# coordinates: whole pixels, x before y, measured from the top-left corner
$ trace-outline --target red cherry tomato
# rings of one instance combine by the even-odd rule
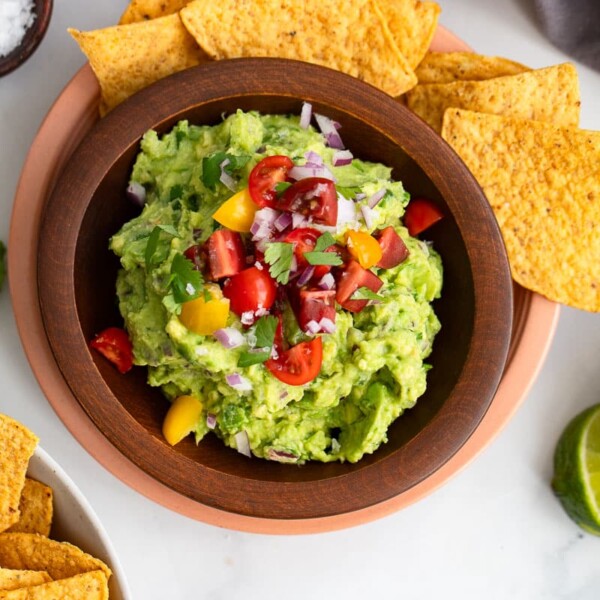
[[[254,312],[260,309],[269,310],[276,298],[277,288],[275,281],[271,278],[266,268],[261,270],[256,267],[251,267],[240,272],[226,281],[223,287],[223,295],[230,300],[230,307],[233,312],[239,316],[243,313],[251,311]]]
[[[298,304],[298,308],[296,312],[298,323],[301,329],[307,333],[307,324],[311,321],[320,322],[321,319],[326,318],[334,322],[336,318],[335,302],[336,290],[312,290],[304,289],[299,291]]]
[[[277,200],[277,194],[275,190],[276,184],[285,181],[289,170],[293,167],[293,163],[289,157],[281,155],[277,155],[264,158],[254,167],[249,176],[248,187],[251,198],[261,208],[266,206],[275,208]]]
[[[314,177],[299,180],[284,191],[276,206],[280,210],[296,213],[312,218],[315,223],[331,226],[335,226],[337,222],[338,205],[337,194],[334,183],[329,179]]]
[[[383,283],[379,278],[370,271],[360,266],[358,262],[351,260],[345,266],[338,274],[336,279],[337,287],[336,300],[343,308],[352,312],[360,312],[367,304],[369,300],[354,300],[350,297],[361,287],[366,287],[376,293],[382,287]]]
[[[194,264],[194,268],[199,271],[203,272],[205,270],[207,262],[206,249],[203,245],[195,245],[190,247],[184,252],[184,256]]]
[[[272,358],[266,361],[265,365],[270,372],[279,380],[289,385],[302,385],[308,383],[317,377],[320,371],[323,351],[321,338],[318,337],[308,342],[302,342],[284,351],[278,351],[278,359]]]
[[[443,218],[443,214],[437,206],[430,200],[422,198],[418,198],[410,201],[403,218],[403,221],[411,236],[415,236],[428,228],[436,222]]]
[[[126,332],[122,329],[115,327],[110,327],[97,334],[90,343],[90,347],[100,353],[111,362],[115,365],[119,372],[123,374],[129,371],[133,365],[133,354],[131,342]]]
[[[290,243],[294,243],[294,251],[299,271],[309,266],[308,262],[304,256],[305,253],[313,251],[317,240],[320,236],[321,232],[313,228],[299,228],[292,231],[285,236],[284,241]],[[319,279],[331,270],[331,265],[319,265],[315,267],[312,279],[315,280]],[[331,245],[325,252],[336,252],[336,247]]]
[[[240,272],[246,267],[245,250],[240,234],[227,229],[222,229],[214,232],[208,239],[206,244],[208,259],[208,266],[210,278],[216,280],[226,277],[230,277]]]
[[[392,268],[400,264],[408,257],[409,253],[408,249],[403,241],[392,226],[388,227],[375,233],[374,236],[377,240],[382,250],[382,256],[376,266],[386,269]]]

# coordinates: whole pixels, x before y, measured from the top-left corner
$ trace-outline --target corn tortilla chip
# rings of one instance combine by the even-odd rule
[[[502,232],[507,249],[513,277],[519,284],[552,300],[589,311],[600,312],[600,174],[600,133],[560,127],[550,124],[451,109],[445,115],[442,135],[463,159],[482,187],[494,211]]]
[[[182,9],[180,14],[184,24],[199,44],[212,58],[221,59],[244,57],[277,57],[301,60],[335,69],[364,80],[392,95],[398,95],[416,85],[416,78],[412,69],[396,45],[374,0],[357,0],[341,5],[333,0],[306,0],[302,2],[291,0],[264,0],[259,3],[249,0],[224,0],[218,3],[211,0],[195,0]]]
[[[0,531],[3,531],[18,521],[19,517],[19,503],[29,460],[33,453],[38,442],[38,438],[24,426],[11,418],[0,414]]]
[[[182,24],[178,14],[173,14],[162,18],[86,32],[70,29],[69,31],[87,57],[100,85],[101,91],[101,115],[105,114],[133,94],[154,82],[171,74],[196,65],[206,58]]]
[[[53,512],[53,492],[51,488],[41,483],[31,479],[26,479],[22,492],[19,505],[20,516],[19,521],[12,526],[6,531],[11,532],[37,533],[45,536],[49,536],[52,522]]]
[[[119,24],[124,25],[136,22],[163,17],[177,12],[187,4],[189,0],[132,0],[122,15]]]
[[[11,591],[0,592],[0,600],[106,600],[109,596],[106,576],[102,571],[98,570],[55,581],[32,587],[23,588]]]
[[[11,569],[42,570],[46,571],[52,579],[60,579],[95,570],[102,570],[108,579],[111,574],[109,567],[99,560],[84,552],[80,549],[66,542],[58,542],[36,534],[20,533],[1,533],[0,538],[0,566]]]
[[[569,63],[509,76],[480,81],[460,81],[451,83],[418,85],[406,95],[407,106],[439,132],[442,126],[443,115],[447,108],[457,108],[524,119],[530,119],[549,122],[562,126],[577,126],[579,121],[580,101],[578,78],[575,67]]]
[[[421,2],[417,0],[376,0],[396,44],[412,69],[416,68],[425,55],[432,41],[437,25],[438,19],[441,9],[435,2]]]
[[[522,73],[530,70],[528,67],[505,58],[492,56],[485,56],[469,52],[428,52],[415,70],[419,84],[442,83],[450,83],[456,81],[479,81]]]
[[[13,590],[25,587],[39,585],[51,581],[50,575],[43,571],[19,570],[0,568],[0,591],[4,591]]]

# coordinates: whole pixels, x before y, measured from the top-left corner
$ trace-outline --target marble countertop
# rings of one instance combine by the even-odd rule
[[[414,505],[381,520],[347,530],[317,535],[276,537],[228,531],[188,519],[155,504],[123,484],[87,454],[61,423],[44,397],[24,355],[17,331],[7,289],[0,296],[0,410],[24,422],[40,436],[43,446],[74,479],[103,522],[121,560],[135,599],[182,598],[229,599],[384,598],[537,599],[596,600],[600,595],[600,540],[582,532],[568,519],[549,488],[555,442],[567,421],[580,410],[600,400],[600,317],[563,307],[554,340],[540,375],[519,411],[487,449],[470,465],[439,490]],[[115,24],[127,1],[121,0],[80,1],[57,0],[49,32],[38,52],[18,70],[0,80],[0,239],[7,240],[13,195],[28,147],[50,105],[84,60],[65,28],[92,29]],[[536,68],[569,60],[543,37],[536,23],[530,0],[438,0],[443,9],[441,22],[481,53],[505,56]],[[600,74],[578,64],[582,98],[582,128],[600,130]]]

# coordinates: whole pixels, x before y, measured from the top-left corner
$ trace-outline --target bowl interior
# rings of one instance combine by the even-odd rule
[[[236,69],[245,62],[243,73],[248,73],[248,59],[218,69],[202,67],[173,77],[172,85],[189,83],[197,99],[164,102],[169,82],[161,82],[131,100],[102,120],[78,149],[60,179],[47,208],[40,238],[39,267],[40,296],[45,325],[59,366],[81,404],[104,434],[137,465],[177,491],[208,505],[244,514],[272,518],[309,518],[356,510],[394,496],[426,477],[454,454],[471,434],[489,406],[501,374],[509,342],[512,306],[510,276],[500,235],[483,195],[460,161],[438,137],[404,107],[370,87],[328,70],[291,63],[297,73],[296,90],[275,82],[282,79],[281,61],[254,61],[253,72],[263,68],[261,82],[246,90],[235,84]],[[413,197],[425,196],[437,202],[447,216],[426,233],[444,262],[444,290],[434,307],[443,327],[435,340],[426,394],[389,429],[389,441],[357,464],[309,464],[299,467],[246,458],[225,446],[214,436],[207,436],[197,447],[190,438],[172,449],[162,441],[161,426],[168,404],[159,391],[147,386],[145,369],[137,368],[124,378],[106,361],[87,350],[86,341],[103,328],[122,322],[116,305],[115,282],[119,261],[108,249],[108,238],[138,212],[123,197],[142,133],[150,127],[165,133],[182,117],[195,124],[214,124],[238,108],[266,113],[299,114],[304,99],[311,101],[314,109],[340,122],[345,145],[358,157],[387,164]],[[47,244],[59,239],[64,250],[49,257]],[[134,123],[125,134],[119,129]]]

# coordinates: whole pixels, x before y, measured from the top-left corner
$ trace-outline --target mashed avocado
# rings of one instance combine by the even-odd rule
[[[160,387],[170,401],[182,395],[193,395],[202,402],[203,414],[194,431],[198,441],[212,429],[229,447],[236,448],[240,432],[245,432],[254,456],[289,462],[347,460],[353,463],[385,442],[388,427],[406,409],[411,408],[426,389],[427,358],[440,325],[430,303],[441,294],[442,268],[438,254],[426,243],[411,237],[399,219],[410,199],[402,184],[391,180],[389,167],[354,159],[350,165],[332,167],[333,153],[317,130],[300,128],[298,117],[237,112],[215,126],[194,126],[183,120],[161,138],[153,130],[145,134],[130,180],[144,187],[147,199],[140,215],[124,225],[109,243],[123,265],[116,284],[120,310],[134,347],[135,364],[148,366],[148,384]],[[308,150],[319,154],[335,177],[338,193],[348,198],[358,198],[357,206],[383,188],[386,194],[373,211],[369,231],[392,225],[408,247],[409,257],[392,269],[374,269],[384,283],[380,293],[383,299],[354,314],[337,307],[336,332],[322,335],[323,359],[320,373],[312,382],[301,386],[286,385],[260,364],[242,368],[237,365],[242,348],[227,349],[213,336],[200,336],[188,330],[179,319],[180,308],[167,291],[173,259],[194,244],[203,243],[219,225],[211,216],[234,193],[223,183],[206,178],[211,161],[203,160],[224,153],[237,165],[233,174],[239,190],[246,186],[250,171],[266,155],[285,155],[302,165]],[[236,372],[250,384],[247,392],[232,388],[225,378]],[[239,317],[230,312],[228,325],[243,331]],[[340,239],[344,233],[342,226],[333,234]],[[153,231],[152,249],[147,248]]]

